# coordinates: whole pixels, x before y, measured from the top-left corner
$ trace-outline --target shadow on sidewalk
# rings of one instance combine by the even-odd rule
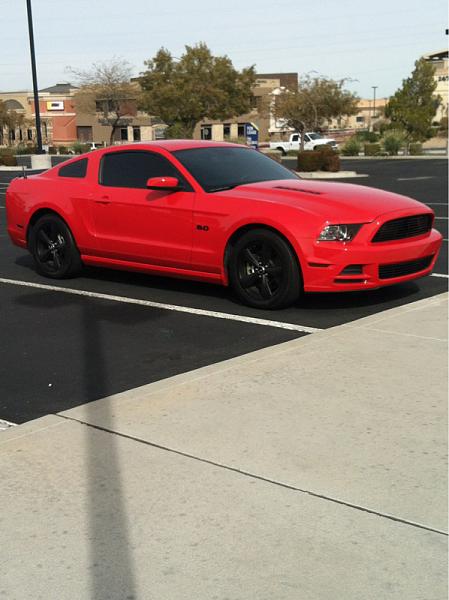
[[[91,600],[130,600],[135,598],[135,587],[134,570],[129,533],[129,516],[126,509],[125,492],[121,474],[121,466],[117,447],[118,439],[115,435],[86,426],[85,431],[88,460],[87,487],[89,528]],[[106,365],[103,354],[101,324],[88,303],[81,307],[83,313],[84,357],[86,397],[93,398],[98,387],[108,388]],[[113,430],[113,416],[106,410],[102,416],[102,424],[105,429]],[[91,360],[95,358],[96,369],[93,373]],[[87,403],[86,408],[88,415],[92,405]]]

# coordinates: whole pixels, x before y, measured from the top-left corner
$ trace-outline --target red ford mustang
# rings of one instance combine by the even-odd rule
[[[253,149],[225,143],[173,140],[106,148],[70,160],[41,174],[13,180],[6,194],[8,230],[12,242],[31,251],[38,272],[47,277],[62,278],[76,274],[84,264],[202,280],[231,286],[243,302],[255,307],[273,309],[292,304],[303,291],[322,292],[376,288],[428,275],[434,266],[443,238],[433,227],[434,214],[430,208],[412,199],[380,190],[346,184],[305,181],[289,170]]]

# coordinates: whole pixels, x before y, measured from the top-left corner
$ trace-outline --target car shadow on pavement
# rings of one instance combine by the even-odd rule
[[[102,293],[124,295],[152,301],[244,315],[272,320],[299,322],[304,325],[309,325],[320,328],[326,328],[367,316],[375,313],[447,291],[447,280],[433,277],[427,277],[417,280],[370,290],[351,292],[346,291],[329,293],[305,293],[294,305],[281,310],[271,311],[257,309],[242,305],[231,289],[216,284],[124,271],[93,267],[85,267],[79,278],[55,282],[50,280],[40,279],[42,283],[71,287]],[[34,271],[33,261],[29,255],[22,255],[14,261],[19,267]]]
[[[416,295],[420,291],[420,287],[413,281],[388,287],[357,292],[325,293],[306,293],[296,305],[302,309],[315,310],[335,310],[349,308],[354,308],[379,306],[380,307],[384,304],[398,301],[401,305],[407,299],[413,300],[412,296]]]

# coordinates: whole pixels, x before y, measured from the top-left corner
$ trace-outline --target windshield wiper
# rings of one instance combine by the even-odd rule
[[[227,185],[214,188],[208,190],[209,193],[228,190],[235,188],[235,187],[247,185],[254,183],[258,183],[262,180],[255,180],[251,181],[243,181],[232,183]]]
[[[208,192],[210,193],[228,190],[232,189],[240,185],[244,185],[241,183],[233,183],[235,184],[231,184],[214,188],[209,189]]]

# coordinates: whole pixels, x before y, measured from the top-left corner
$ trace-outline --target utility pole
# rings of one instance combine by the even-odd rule
[[[37,77],[36,71],[35,50],[34,43],[33,24],[32,17],[31,0],[27,0],[28,27],[29,31],[30,48],[31,62],[33,85],[34,99],[35,117],[37,141],[37,154],[43,154],[44,152],[42,146],[41,120],[40,116]]]
[[[375,117],[376,98],[376,90],[378,86],[372,86],[373,92],[373,106],[372,121]],[[372,122],[372,130],[373,129],[374,131],[374,126]]]

